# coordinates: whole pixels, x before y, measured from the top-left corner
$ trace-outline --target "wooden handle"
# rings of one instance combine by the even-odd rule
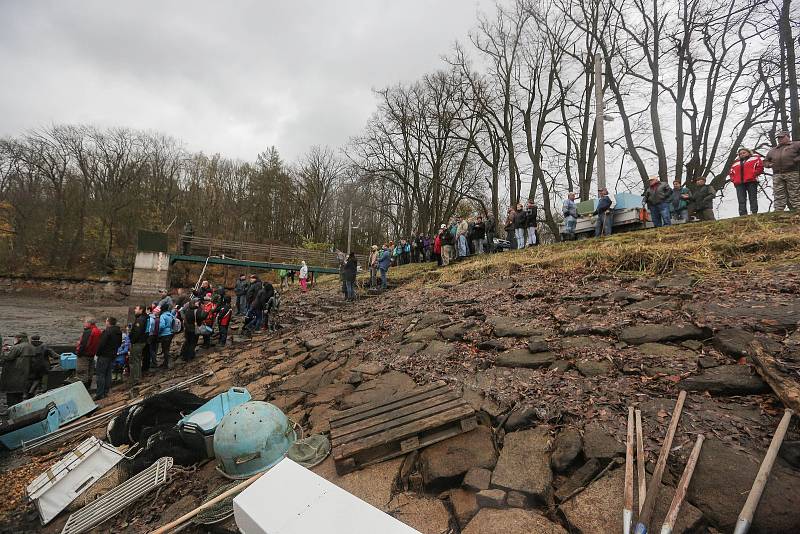
[[[646,472],[645,465],[646,462],[644,450],[641,411],[635,409],[635,426],[637,443],[636,448],[637,475],[638,483],[638,511],[641,512],[646,497],[647,491]]]
[[[672,501],[661,530],[661,534],[671,534],[677,519],[678,514],[683,500],[684,500],[689,485],[705,438],[701,433],[697,438],[695,445],[691,453],[677,487]]]
[[[150,534],[165,534],[193,517],[202,511],[208,508],[230,496],[243,490],[254,482],[266,472],[262,472],[252,476],[248,479],[224,492],[218,496],[187,513],[175,520],[151,532]]]
[[[628,410],[626,450],[625,467],[624,503],[623,518],[623,530],[624,534],[629,534],[633,516],[634,472],[633,464],[634,444],[634,408],[630,406]]]

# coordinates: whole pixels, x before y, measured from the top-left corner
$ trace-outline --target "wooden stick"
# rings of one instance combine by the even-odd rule
[[[653,514],[660,489],[663,474],[680,417],[686,396],[686,392],[682,390],[679,395],[673,412],[671,421],[667,433],[663,442],[652,478],[648,486],[646,498],[635,530],[635,534],[646,534]]]
[[[661,534],[671,534],[675,525],[680,508],[689,486],[704,440],[704,437],[701,433],[697,438],[695,445],[690,455],[680,480],[677,487],[669,509],[661,529]]]
[[[647,492],[646,472],[645,465],[646,462],[644,450],[642,425],[641,410],[635,410],[635,422],[637,445],[636,452],[637,468],[638,490],[638,512],[641,512]]]
[[[267,471],[265,471],[252,476],[248,479],[224,492],[218,496],[194,509],[175,520],[151,532],[150,534],[165,534],[193,517],[202,511],[212,506],[234,494],[240,492],[253,483]]]
[[[751,349],[749,356],[757,371],[786,407],[796,411],[800,411],[800,387],[797,382],[784,373],[779,371],[780,365],[773,356],[765,352],[760,342],[754,341],[749,346]]]
[[[746,501],[738,518],[734,534],[743,534],[747,533],[751,525],[755,511],[757,507],[776,457],[783,441],[790,422],[791,418],[794,413],[791,409],[786,409],[773,437],[770,445],[760,467]]]
[[[623,518],[623,530],[624,534],[630,534],[631,526],[633,515],[634,471],[633,466],[634,432],[634,408],[630,406],[628,410],[626,450],[625,467],[624,501]]]

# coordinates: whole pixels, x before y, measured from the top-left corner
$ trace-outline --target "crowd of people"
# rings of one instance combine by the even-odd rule
[[[741,147],[728,172],[728,179],[734,186],[737,197],[739,215],[753,214],[758,212],[759,177],[763,174],[765,168],[772,168],[773,174],[774,211],[779,211],[800,209],[800,141],[792,141],[788,131],[779,131],[777,135],[778,145],[769,150],[765,157],[747,148]],[[674,180],[671,188],[657,176],[652,176],[642,195],[642,208],[646,207],[653,226],[658,227],[685,223],[691,220],[710,221],[715,220],[713,205],[717,192],[702,176],[696,179],[694,191],[682,184],[680,180]],[[613,203],[606,188],[598,191],[598,202],[591,216],[595,217],[595,237],[612,234],[613,218]],[[570,192],[561,207],[565,225],[564,238],[568,240],[575,239],[576,226],[579,215],[574,193]]]

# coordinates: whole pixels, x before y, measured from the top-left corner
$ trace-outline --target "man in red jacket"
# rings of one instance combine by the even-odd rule
[[[757,154],[753,155],[749,149],[745,148],[740,148],[738,152],[738,159],[734,161],[729,172],[730,181],[734,184],[736,190],[739,207],[739,215],[743,216],[747,215],[747,201],[749,196],[750,211],[753,215],[758,212],[758,204],[757,200],[758,188],[758,176],[763,173],[764,165],[761,157]]]
[[[84,330],[81,337],[76,346],[77,364],[76,372],[79,378],[83,381],[87,391],[90,389],[94,372],[94,360],[99,344],[101,333],[100,329],[96,325],[96,320],[87,317],[84,321]]]

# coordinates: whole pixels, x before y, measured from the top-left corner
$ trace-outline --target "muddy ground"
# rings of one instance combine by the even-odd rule
[[[706,442],[675,532],[731,532],[784,407],[748,362],[747,346],[755,338],[781,361],[787,376],[799,379],[800,266],[790,265],[700,279],[681,273],[659,278],[536,270],[496,273],[458,284],[413,283],[345,304],[335,288],[318,288],[308,294],[288,293],[281,315],[282,330],[200,354],[196,361],[150,375],[150,382],[165,384],[211,369],[215,378],[190,390],[207,398],[235,386],[247,386],[254,399],[272,401],[310,432],[327,432],[331,413],[439,380],[451,385],[479,412],[479,428],[416,453],[338,477],[330,457],[314,471],[423,532],[600,533],[621,531],[624,444],[628,406],[641,408],[649,472],[653,468],[679,390],[688,391],[652,529],[658,529],[697,434],[705,434]],[[227,482],[211,462],[175,469],[170,482],[95,531],[99,532],[147,532],[199,504],[206,494]],[[751,532],[800,532],[800,474],[797,450],[800,432],[795,418],[763,497]],[[76,440],[55,451],[41,451],[29,458],[16,455],[0,481],[11,492],[2,504],[3,531],[61,531],[66,513],[42,529],[31,505],[23,503],[23,485],[60,457]],[[123,386],[102,402],[104,409],[127,401]],[[193,526],[183,532],[207,532],[205,527]],[[221,528],[236,529],[230,519]]]

